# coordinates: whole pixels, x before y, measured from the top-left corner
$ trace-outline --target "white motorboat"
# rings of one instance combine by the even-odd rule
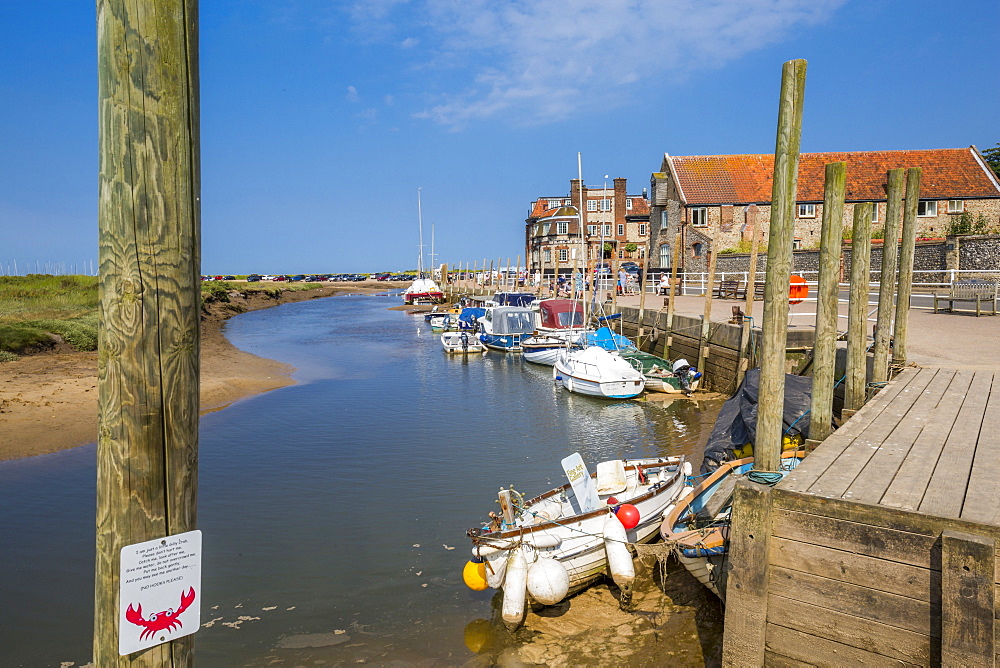
[[[655,538],[662,518],[682,492],[692,467],[681,457],[615,460],[599,463],[596,474],[590,475],[578,453],[563,460],[563,466],[571,482],[528,500],[514,489],[500,489],[500,513],[490,513],[491,523],[468,531],[473,543],[473,563],[480,559],[487,585],[504,591],[504,622],[513,628],[522,622],[525,603],[553,604],[607,574],[611,575],[621,591],[623,604],[630,598],[634,571],[627,545],[647,542]],[[553,593],[546,586],[561,579],[565,585]],[[527,563],[527,579],[520,573],[522,561]],[[539,577],[533,576],[536,569],[545,572]]]
[[[536,313],[527,307],[497,306],[487,308],[483,317],[478,320],[479,338],[485,345],[491,348],[507,352],[521,352],[521,341],[531,335],[535,330]]]
[[[438,286],[435,281],[429,278],[418,278],[413,281],[403,293],[404,304],[408,305],[421,304],[439,304],[444,302],[444,294]]]
[[[569,349],[580,349],[580,346],[560,336],[540,333],[526,338],[521,341],[521,348],[524,359],[530,362],[543,365],[553,366],[560,352]]]
[[[645,387],[645,377],[624,359],[598,346],[591,346],[582,350],[570,351],[560,351],[553,368],[553,378],[569,391],[599,397],[619,399],[632,398],[642,393]]]
[[[466,331],[450,331],[442,334],[441,341],[443,348],[446,353],[464,355],[486,353],[488,349],[473,333]]]

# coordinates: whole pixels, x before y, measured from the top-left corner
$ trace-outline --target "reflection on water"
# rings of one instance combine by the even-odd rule
[[[549,368],[530,365],[516,355],[447,356],[421,317],[384,309],[397,301],[376,297],[340,297],[286,305],[242,315],[228,322],[227,333],[240,348],[295,365],[300,384],[247,400],[202,418],[198,525],[204,533],[202,628],[196,643],[200,665],[265,664],[281,638],[296,634],[333,634],[328,656],[348,661],[359,659],[464,661],[472,656],[465,643],[467,623],[490,616],[490,592],[471,593],[462,583],[460,571],[470,552],[464,531],[485,519],[499,486],[513,483],[530,494],[563,482],[558,460],[577,450],[591,466],[607,458],[699,452],[719,405],[676,401],[665,408],[656,403],[610,402],[565,392],[554,385]],[[90,447],[0,466],[0,501],[5,509],[4,549],[0,552],[0,654],[3,665],[50,665],[65,661],[84,662],[90,655],[93,556],[94,450]]]

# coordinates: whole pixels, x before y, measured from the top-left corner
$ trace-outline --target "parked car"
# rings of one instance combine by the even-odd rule
[[[283,282],[289,280],[286,276],[282,275],[278,275],[272,280]]]
[[[262,280],[262,276],[255,274],[251,274],[246,277],[246,281],[249,282],[258,282]]]
[[[236,280],[235,276],[233,275],[225,275],[227,276],[223,276],[223,280],[229,281]]]
[[[321,277],[312,275],[314,276],[308,276],[303,279],[306,282],[320,282],[323,280]]]
[[[288,277],[289,282],[290,281],[296,281],[296,282],[305,280],[305,275],[295,275]]]
[[[261,281],[273,281],[275,280],[275,276],[271,275],[261,275],[260,278]]]

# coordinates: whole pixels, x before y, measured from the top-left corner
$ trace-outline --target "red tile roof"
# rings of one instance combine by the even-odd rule
[[[846,200],[884,200],[887,169],[922,167],[920,198],[1000,198],[1000,186],[985,170],[972,148],[954,149],[812,153],[800,154],[797,202],[822,201],[825,166],[828,162],[847,162]],[[773,154],[754,155],[676,156],[668,158],[672,163],[687,204],[742,204],[770,202],[773,176]]]

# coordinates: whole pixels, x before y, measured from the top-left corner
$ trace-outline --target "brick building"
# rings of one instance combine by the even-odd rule
[[[951,222],[964,212],[994,228],[1000,223],[1000,183],[974,146],[963,149],[804,153],[800,157],[794,227],[794,248],[818,248],[823,205],[824,170],[827,163],[844,161],[847,166],[844,221],[845,230],[852,227],[854,203],[873,202],[873,231],[885,225],[886,199],[886,173],[889,169],[920,167],[922,172],[917,219],[917,236],[941,237],[948,233]],[[680,270],[705,271],[708,251],[746,250],[751,239],[749,221],[755,218],[758,231],[766,242],[769,225],[773,170],[773,155],[664,156],[660,171],[651,175],[649,254],[651,270],[669,269],[677,231],[682,233]]]
[[[581,242],[578,211],[582,196],[584,211],[584,242],[586,247],[585,258],[592,264],[599,258],[602,241],[611,245],[610,259],[633,259],[638,262],[645,256],[649,232],[649,203],[645,195],[627,195],[626,178],[614,178],[612,186],[586,187],[577,179],[571,179],[569,195],[537,198],[532,204],[530,216],[526,219],[525,242],[528,272],[541,271],[543,264],[547,272],[556,267],[565,273],[582,264],[580,259],[584,254]],[[629,250],[629,244],[635,244],[635,250]]]

